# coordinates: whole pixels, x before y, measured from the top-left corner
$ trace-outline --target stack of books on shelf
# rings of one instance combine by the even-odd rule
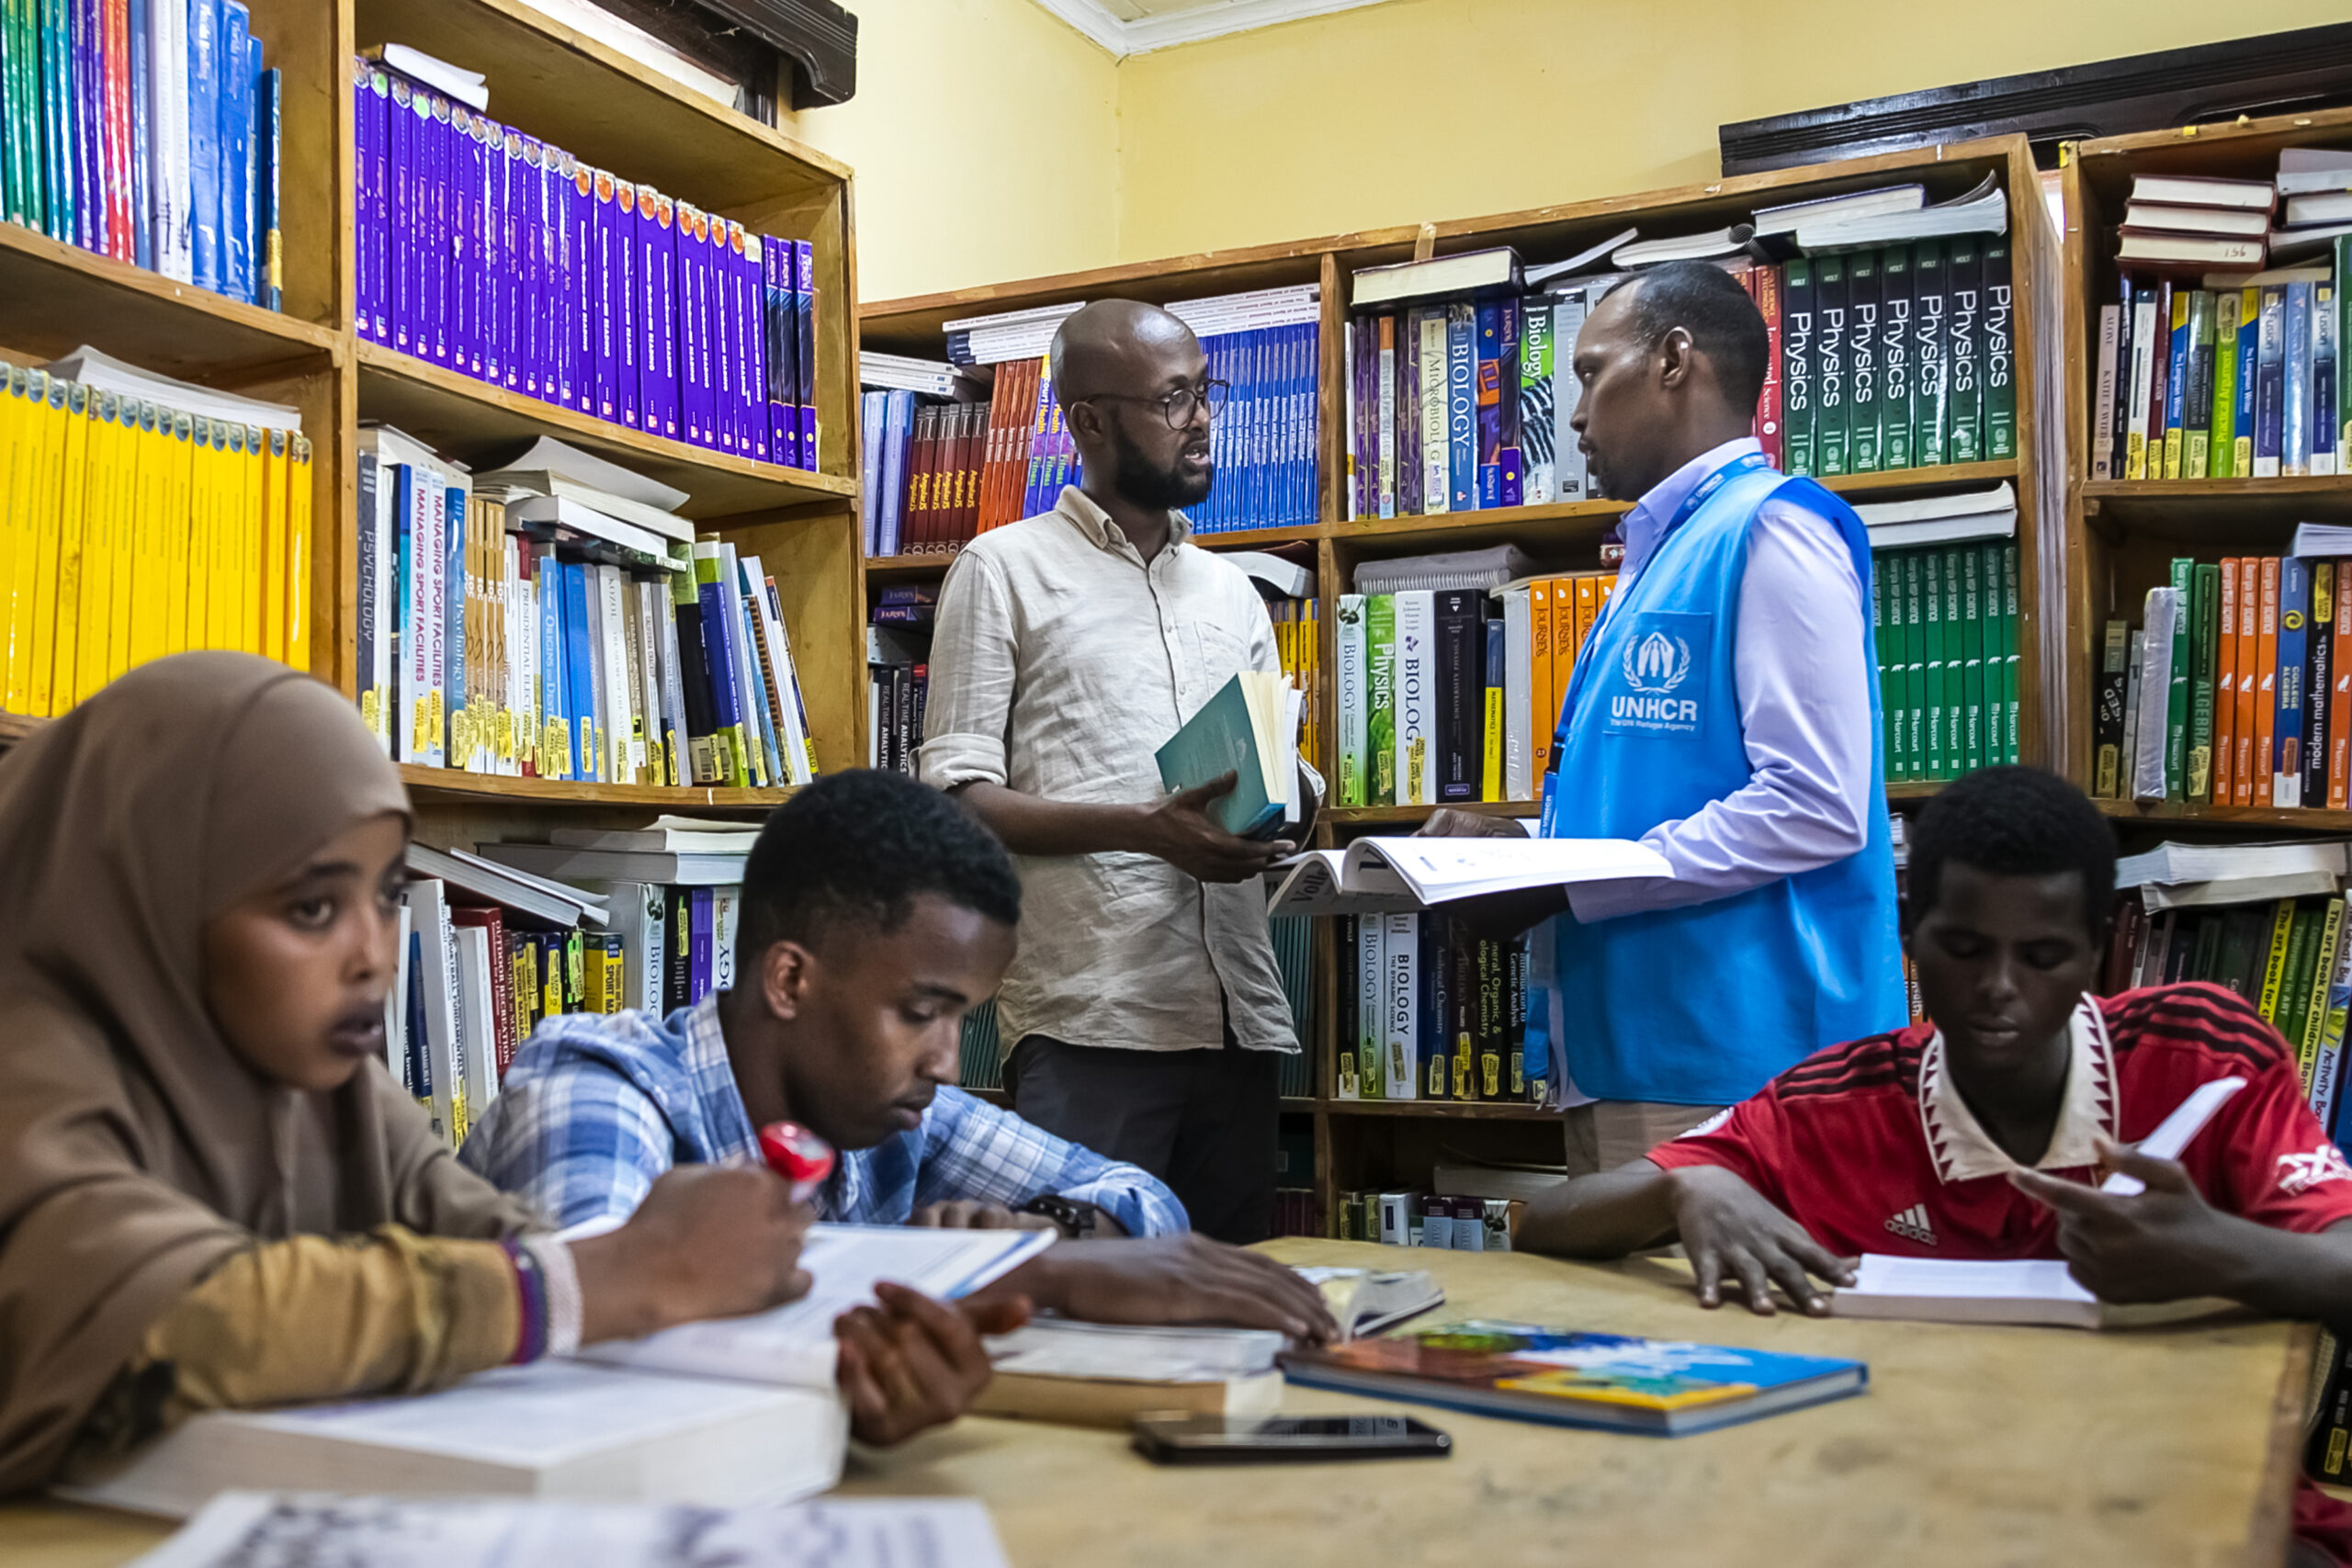
[[[2139,480],[2268,478],[2343,472],[2347,400],[2344,279],[2352,262],[2352,222],[2312,223],[2279,231],[2269,227],[2278,192],[2291,181],[2313,193],[2289,197],[2290,219],[2326,210],[2352,220],[2352,161],[2299,174],[2283,166],[2298,150],[2287,150],[2278,183],[2166,175],[2139,175],[2120,234],[2116,302],[2100,306],[2093,384],[2090,478]],[[2244,238],[2196,238],[2196,234],[2246,231]]]
[[[310,668],[313,455],[297,411],[153,377],[85,349],[44,369],[0,361],[0,711],[41,718],[62,713],[132,666],[187,649],[243,650]]]
[[[2106,995],[2145,986],[2200,981],[2222,985],[2256,1007],[2299,1055],[2302,1089],[2312,1108],[2335,1142],[2343,1141],[2339,1089],[2347,1006],[2352,1003],[2352,934],[2346,931],[2346,904],[2340,893],[2347,864],[2344,841],[2286,844],[2166,844],[2118,863],[2120,899],[2101,984]]]
[[[914,776],[922,737],[928,680],[928,653],[938,591],[936,583],[896,584],[884,589],[868,617],[868,765]]]
[[[359,433],[356,685],[361,713],[395,761],[479,773],[617,784],[777,787],[808,782],[818,767],[775,581],[758,559],[720,542],[693,542],[689,526],[666,510],[687,498],[551,441],[540,441],[507,466],[476,475],[388,426]]]
[[[811,243],[758,233],[488,118],[486,93],[460,102],[437,86],[463,73],[415,51],[387,45],[384,61],[355,60],[357,333],[363,339],[501,388],[637,430],[752,460],[812,470],[818,467],[816,277]]]
[[[1345,594],[1337,606],[1338,777],[1334,803],[1343,807],[1536,800],[1577,653],[1616,586],[1615,573],[1591,571],[1507,583],[1492,593],[1477,588]]]
[[[919,360],[873,365],[861,402],[869,556],[952,552],[981,532],[1051,509],[1064,485],[1080,482],[1080,463],[1054,392],[1047,355],[1054,332],[1078,303],[947,322],[953,378],[944,395]],[[1208,357],[1207,379],[1219,383],[1210,435],[1217,479],[1207,501],[1187,512],[1195,532],[1204,534],[1307,525],[1317,519],[1318,290],[1305,286],[1172,303],[1167,308],[1194,329]],[[967,396],[985,379],[984,401],[925,401],[942,395]]]
[[[153,0],[129,6],[17,0],[0,10],[0,218],[79,247],[241,301],[277,310],[282,288],[279,201],[281,73],[266,65],[246,0]]]
[[[1633,231],[1554,265],[1528,268],[1507,248],[1358,271],[1347,346],[1351,516],[1376,520],[1599,498],[1570,428],[1580,393],[1572,356],[1585,317],[1640,267],[1672,259],[1711,259],[1735,275],[1756,300],[1770,338],[1770,367],[1754,429],[1767,454],[1788,473],[1829,477],[2012,458],[2018,455],[2012,272],[2004,194],[1989,180],[1961,198],[1929,207],[1917,185],[1758,210],[1755,221],[1709,234],[1621,243]]]
[[[730,983],[741,863],[757,827],[663,817],[648,829],[625,831],[559,830],[555,845],[484,844],[481,855],[412,845],[400,919],[399,969],[387,1006],[387,1064],[453,1148],[495,1098],[518,1047],[548,1016],[638,1010],[660,1017]],[[591,869],[575,882],[536,874],[518,863]],[[680,872],[704,879],[692,884],[669,880]]]
[[[1874,546],[1870,590],[1879,679],[1884,778],[1890,782],[1945,780],[1981,767],[2018,761],[2021,731],[2018,675],[2021,607],[2014,492],[2005,483],[1990,493],[1860,507]],[[1922,537],[1953,542],[1911,543]]]
[[[2352,772],[2352,599],[2341,592],[2346,561],[2291,556],[2228,558],[2217,563],[2175,558],[2167,584],[2149,590],[2138,629],[2120,619],[2107,622],[2094,693],[2093,793],[2098,797],[2243,807],[2346,808]]]
[[[1550,1064],[1526,1059],[1528,937],[1502,941],[1480,937],[1442,913],[1425,912],[1339,917],[1337,997],[1339,1008],[1335,1095],[1341,1100],[1542,1102]]]

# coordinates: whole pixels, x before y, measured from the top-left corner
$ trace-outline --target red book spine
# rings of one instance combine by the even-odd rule
[[[1770,342],[1765,378],[1755,413],[1755,434],[1770,464],[1779,469],[1783,458],[1783,444],[1781,369],[1781,271],[1778,265],[1751,267],[1743,276],[1766,324]]]
[[[103,175],[106,185],[104,197],[107,217],[107,254],[127,263],[136,259],[132,209],[131,130],[129,0],[104,0],[102,35],[104,82],[103,124],[105,129]]]

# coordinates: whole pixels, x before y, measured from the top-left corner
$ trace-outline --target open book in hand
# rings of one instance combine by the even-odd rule
[[[413,1495],[506,1495],[612,1503],[684,1502],[722,1505],[787,1500],[828,1489],[839,1480],[848,1425],[834,1386],[833,1317],[873,1298],[877,1280],[895,1280],[939,1299],[957,1299],[1000,1278],[1056,1239],[1053,1231],[944,1230],[821,1224],[811,1226],[800,1259],[814,1280],[807,1297],[763,1314],[679,1325],[642,1338],[588,1346],[576,1358],[492,1369],[439,1393],[267,1410],[205,1412],[107,1469],[58,1490],[74,1499],[141,1512],[186,1516],[226,1488]],[[611,1225],[583,1225],[566,1235],[584,1235]]]
[[[1344,850],[1315,850],[1278,863],[1280,877],[1271,891],[1269,915],[1367,914],[1413,911],[1485,895],[1557,886],[1671,880],[1672,868],[1661,854],[1634,840],[1608,839],[1370,837],[1356,840]]]

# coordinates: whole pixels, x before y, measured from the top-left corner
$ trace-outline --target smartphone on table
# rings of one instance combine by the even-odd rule
[[[1414,1417],[1401,1415],[1351,1415],[1236,1416],[1171,1414],[1137,1416],[1133,1426],[1133,1447],[1155,1463],[1169,1464],[1279,1462],[1447,1456],[1451,1450],[1450,1435]]]

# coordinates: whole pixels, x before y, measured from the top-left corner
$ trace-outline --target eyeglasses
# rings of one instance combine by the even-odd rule
[[[1220,412],[1230,389],[1227,381],[1213,378],[1204,380],[1196,388],[1182,388],[1161,396],[1152,397],[1115,393],[1101,393],[1071,400],[1080,402],[1104,400],[1124,400],[1159,406],[1170,429],[1182,429],[1191,423],[1196,412],[1204,405],[1212,420]]]

